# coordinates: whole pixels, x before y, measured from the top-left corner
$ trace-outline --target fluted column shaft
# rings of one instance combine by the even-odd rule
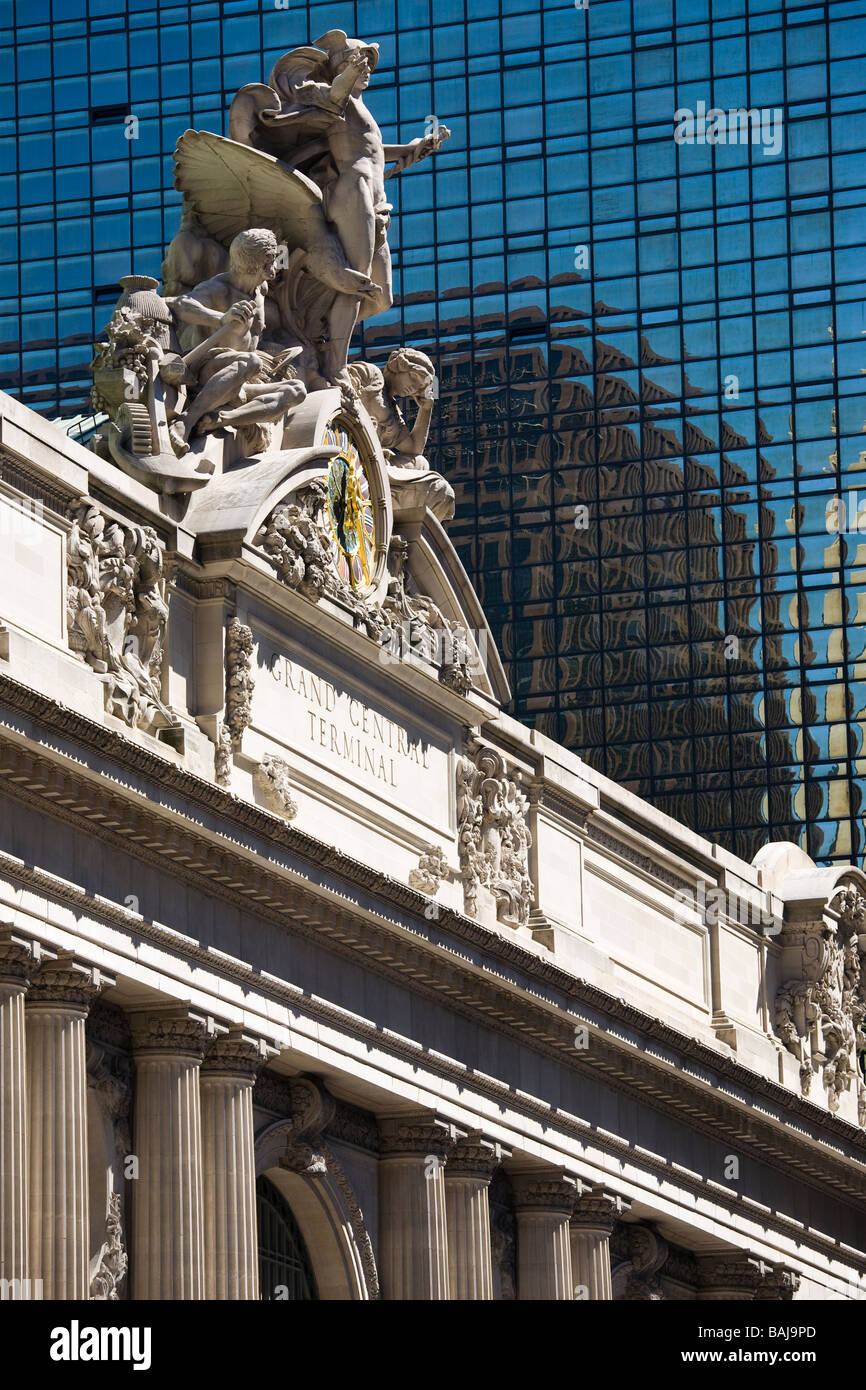
[[[474,1133],[458,1141],[445,1169],[445,1189],[448,1237],[450,1297],[456,1300],[484,1300],[493,1298],[493,1278],[488,1189],[493,1173],[501,1160],[502,1152],[499,1146],[484,1140],[480,1134]]]
[[[27,1180],[25,1023],[24,1000],[34,959],[29,947],[14,940],[9,927],[0,927],[0,1280],[25,1281],[29,1278]],[[27,1296],[28,1285],[21,1285],[22,1296]]]
[[[267,1059],[268,1051],[262,1039],[245,1034],[242,1029],[234,1028],[215,1042],[205,1058],[200,1075],[203,1160],[204,1239],[205,1298],[216,1300],[258,1300],[259,1281],[252,1090],[257,1072]]]
[[[68,952],[44,963],[29,990],[26,1003],[27,1055],[27,1118],[30,1279],[41,1280],[44,1299],[83,1300],[89,1296],[89,1230],[85,1021],[90,1005],[103,987],[98,972],[77,967]]]
[[[612,1286],[609,1242],[614,1225],[623,1212],[623,1202],[614,1195],[589,1193],[581,1196],[576,1203],[570,1225],[572,1270],[575,1288],[573,1296],[592,1301],[612,1299]]]
[[[132,1186],[132,1295],[134,1299],[197,1300],[204,1297],[204,1250],[201,1122],[200,1105],[200,1067],[207,1034],[205,1023],[184,1011],[175,1009],[133,1017],[135,1070],[134,1144],[139,1174]]]
[[[525,1173],[513,1176],[517,1230],[518,1296],[519,1300],[569,1300],[573,1298],[573,1288],[569,1220],[575,1200],[576,1186],[574,1179],[555,1172]]]
[[[382,1118],[379,1123],[382,1146],[379,1166],[380,1182],[380,1260],[383,1297],[390,1300],[441,1300],[450,1298],[448,1247],[444,1170],[455,1136],[453,1128],[427,1112],[415,1115]]]

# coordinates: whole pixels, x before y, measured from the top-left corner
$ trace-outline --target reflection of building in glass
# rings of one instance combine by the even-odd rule
[[[435,164],[393,181],[396,306],[358,345],[376,359],[399,340],[423,346],[440,362],[441,411],[431,453],[459,493],[454,535],[502,643],[518,716],[563,739],[597,766],[698,828],[748,856],[768,837],[796,836],[819,859],[863,854],[863,721],[866,704],[866,533],[828,534],[827,507],[866,481],[862,276],[866,20],[835,0],[822,13],[776,0],[662,0],[646,7],[596,0],[583,12],[569,0],[443,0],[273,9],[237,0],[221,14],[194,0],[163,14],[110,0],[56,0],[51,25],[19,8],[16,63],[1,68],[10,130],[2,191],[2,385],[47,414],[82,410],[91,340],[109,314],[119,274],[157,272],[179,214],[167,157],[184,127],[223,129],[226,102],[238,85],[266,74],[279,53],[336,25],[383,39],[369,102],[389,139],[420,135],[431,113],[453,131]],[[780,154],[756,145],[675,144],[673,112],[698,105],[783,111]]]
[[[439,360],[443,395],[436,458],[460,491],[461,502],[450,534],[474,566],[523,710],[541,730],[570,744],[607,773],[680,819],[752,855],[766,836],[767,823],[796,837],[794,753],[786,713],[779,599],[774,586],[779,564],[766,486],[750,486],[747,473],[733,458],[746,442],[722,420],[723,452],[657,377],[667,361],[615,313],[600,306],[593,327],[551,343],[549,381],[543,348],[491,341],[484,356],[460,350]],[[502,389],[490,391],[490,421],[471,418],[472,380],[483,386],[508,382],[535,429],[553,401],[561,407],[556,441],[569,467],[551,469],[549,435],[522,449],[510,436],[516,419],[519,442],[522,415],[502,410]],[[762,453],[758,455],[761,480],[770,482],[773,470]],[[594,393],[583,383],[593,357],[597,365]],[[619,346],[628,332],[636,345],[636,360]],[[761,424],[761,443],[771,442]]]

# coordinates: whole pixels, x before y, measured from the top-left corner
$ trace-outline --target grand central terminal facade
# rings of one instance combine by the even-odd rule
[[[445,531],[454,494],[423,456],[435,394],[430,359],[404,348],[383,366],[345,361],[355,316],[388,301],[383,212],[371,232],[372,260],[357,265],[320,212],[339,203],[319,164],[292,171],[284,145],[306,100],[330,121],[359,121],[375,49],[336,31],[279,61],[270,82],[238,93],[228,140],[189,131],[175,159],[185,221],[168,254],[163,285],[130,275],[93,366],[101,428],[88,449],[8,396],[0,396],[0,802],[0,1276],[4,1297],[80,1300],[859,1300],[866,1290],[865,875],[855,866],[818,867],[794,844],[769,844],[750,865],[687,830],[503,712],[510,695],[479,604]],[[435,151],[448,132],[383,154],[402,168]],[[253,204],[227,196],[227,168]]]

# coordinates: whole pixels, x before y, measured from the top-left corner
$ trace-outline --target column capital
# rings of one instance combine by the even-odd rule
[[[799,1288],[801,1280],[799,1273],[780,1265],[770,1265],[761,1261],[760,1265],[757,1288],[755,1294],[755,1301],[791,1301]]]
[[[130,1022],[134,1056],[139,1057],[162,1055],[177,1057],[185,1056],[200,1063],[209,1039],[213,1037],[215,1030],[212,1019],[194,1015],[185,1005],[175,1005],[168,1008],[159,1008],[130,1012]]]
[[[412,1113],[380,1117],[378,1123],[382,1157],[435,1155],[441,1163],[446,1162],[453,1152],[455,1144],[462,1134],[456,1127],[431,1111],[421,1111]]]
[[[489,1183],[496,1169],[504,1159],[511,1156],[510,1150],[504,1149],[500,1143],[485,1138],[481,1130],[475,1130],[457,1138],[448,1161],[446,1176],[472,1176]]]
[[[698,1282],[700,1290],[721,1292],[727,1290],[736,1291],[742,1297],[747,1298],[755,1292],[761,1278],[762,1262],[743,1251],[732,1250],[697,1256]]]
[[[217,1035],[207,1049],[202,1066],[202,1078],[224,1076],[252,1082],[260,1070],[274,1057],[278,1055],[278,1049],[268,1044],[264,1038],[237,1025],[232,1025],[228,1030]]]
[[[0,985],[17,985],[24,989],[28,986],[33,975],[38,968],[39,958],[38,948],[33,943],[14,937],[12,924],[2,923],[0,927]]]
[[[510,1174],[515,1201],[515,1209],[553,1212],[567,1216],[572,1212],[578,1188],[577,1181],[572,1175],[553,1169]]]
[[[571,1218],[572,1225],[610,1233],[617,1222],[631,1205],[618,1194],[602,1189],[584,1189],[578,1194]]]
[[[71,1011],[79,1011],[85,1014],[106,985],[112,984],[113,980],[101,973],[99,969],[86,966],[76,961],[72,951],[60,951],[56,958],[49,958],[42,963],[33,978],[28,993],[26,1003],[28,1009],[65,1006]]]

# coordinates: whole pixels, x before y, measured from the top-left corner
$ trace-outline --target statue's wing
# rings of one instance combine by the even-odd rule
[[[265,114],[276,115],[280,109],[280,97],[272,87],[257,83],[246,85],[239,90],[232,102],[230,109],[228,135],[231,140],[256,147],[259,123]]]
[[[175,186],[186,194],[207,234],[227,246],[238,232],[254,227],[267,227],[291,249],[307,246],[311,220],[320,222],[321,192],[310,179],[266,153],[210,133],[189,130],[180,137],[174,154]]]

